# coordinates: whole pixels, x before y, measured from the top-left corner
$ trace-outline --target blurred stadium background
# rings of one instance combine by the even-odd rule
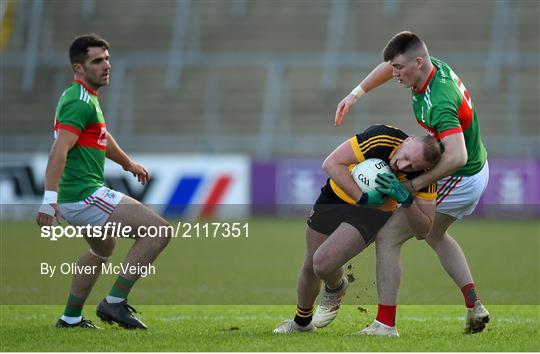
[[[0,84],[2,123],[2,191],[4,203],[40,202],[44,158],[34,154],[46,154],[51,146],[54,111],[59,95],[72,77],[67,50],[72,39],[81,33],[96,32],[111,42],[112,77],[110,86],[99,91],[109,130],[127,151],[137,154],[154,154],[150,160],[157,180],[173,167],[181,174],[196,159],[169,164],[158,156],[188,156],[211,153],[213,161],[224,162],[217,181],[197,184],[207,192],[173,197],[180,180],[159,185],[171,192],[154,199],[152,189],[143,196],[146,203],[165,204],[171,201],[206,204],[214,192],[214,201],[236,204],[311,204],[324,177],[319,171],[320,162],[338,143],[375,122],[396,125],[411,133],[423,133],[412,118],[408,94],[393,82],[364,97],[339,128],[332,127],[336,104],[381,60],[380,50],[393,34],[405,28],[416,32],[427,42],[431,54],[448,62],[463,79],[476,105],[492,168],[492,178],[486,204],[526,205],[537,205],[540,199],[539,86],[539,1],[355,1],[339,0],[317,1],[260,1],[238,0],[206,1],[113,1],[85,0],[75,1],[1,1],[2,31]],[[113,187],[133,192],[139,187],[108,176]],[[220,160],[221,153],[243,156],[244,162]],[[241,183],[235,197],[227,199],[227,187]]]

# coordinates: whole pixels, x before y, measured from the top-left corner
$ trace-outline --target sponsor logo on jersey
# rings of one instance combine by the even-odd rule
[[[107,146],[107,132],[106,127],[101,127],[97,142],[99,146]]]

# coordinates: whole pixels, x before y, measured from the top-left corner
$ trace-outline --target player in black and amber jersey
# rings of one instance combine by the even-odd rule
[[[428,136],[420,137],[409,136],[400,129],[385,125],[374,125],[350,139],[343,144],[349,144],[357,160],[348,166],[350,172],[356,164],[370,158],[379,158],[388,164],[401,182],[412,179],[433,165],[433,161],[439,158],[440,150],[435,139]],[[329,193],[350,204],[355,204],[359,201],[348,194],[330,177],[325,187]],[[432,200],[436,198],[436,188],[435,183],[421,190],[414,196],[427,200]],[[382,208],[387,211],[394,211],[396,204],[394,200],[394,203],[387,204]],[[400,153],[394,158],[400,146]],[[403,145],[405,141],[413,143]],[[345,185],[348,181],[340,181]],[[334,158],[331,154],[330,161]],[[357,190],[349,185],[348,189],[352,188]]]
[[[436,190],[434,185],[425,188],[413,195],[400,183],[434,166],[440,158],[441,152],[438,142],[432,136],[421,137],[409,136],[400,129],[385,125],[374,125],[341,144],[324,160],[323,168],[329,177],[307,220],[306,243],[306,254],[298,281],[298,299],[295,319],[286,321],[275,329],[273,333],[285,333],[309,331],[328,325],[337,315],[343,297],[349,282],[343,272],[342,266],[373,242],[380,229],[397,215],[397,222],[405,224],[412,234],[423,236],[430,230],[435,213]],[[374,191],[363,193],[353,179],[350,172],[356,164],[369,158],[379,158],[388,163],[395,174],[380,174],[376,181],[380,186]],[[321,279],[325,284],[320,305],[314,315],[314,303],[320,291]]]

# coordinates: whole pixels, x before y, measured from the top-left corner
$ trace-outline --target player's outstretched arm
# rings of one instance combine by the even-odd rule
[[[59,129],[55,140],[52,146],[49,156],[45,174],[45,190],[43,203],[37,214],[36,221],[39,226],[51,226],[54,217],[59,223],[61,216],[57,204],[57,192],[60,179],[64,170],[68,151],[76,144],[79,136],[67,130]]]
[[[441,142],[445,148],[440,160],[435,167],[420,175],[408,183],[409,188],[413,191],[417,191],[434,183],[442,178],[450,175],[466,164],[468,157],[463,134],[461,132],[444,137]]]
[[[343,119],[350,109],[364,93],[368,92],[390,80],[392,77],[392,66],[385,62],[383,62],[373,69],[359,85],[357,86],[338,104],[335,117],[335,126],[339,126]]]
[[[131,172],[133,176],[137,178],[138,182],[144,185],[150,179],[150,175],[144,166],[132,160],[120,147],[114,138],[111,133],[107,133],[107,144],[106,157],[119,164],[126,171]]]

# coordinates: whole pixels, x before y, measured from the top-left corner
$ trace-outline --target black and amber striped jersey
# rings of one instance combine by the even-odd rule
[[[348,170],[352,171],[356,164],[370,158],[377,158],[389,163],[399,147],[408,136],[406,133],[399,129],[388,125],[373,125],[348,140],[354,152],[358,162],[350,165]],[[356,204],[356,201],[349,196],[330,178],[328,183],[332,191],[342,200],[350,204]],[[437,195],[436,192],[436,185],[435,183],[420,190],[415,196],[425,200],[435,200]],[[400,181],[410,180],[423,173],[421,172],[406,173],[400,172],[396,174]],[[395,209],[396,203],[384,203],[383,210]]]

